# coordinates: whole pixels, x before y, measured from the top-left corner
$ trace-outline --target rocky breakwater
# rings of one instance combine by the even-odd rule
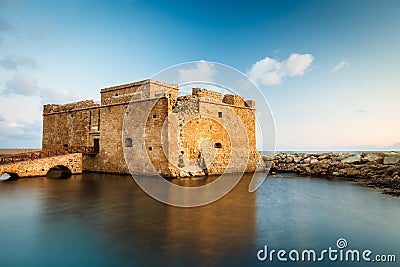
[[[340,153],[300,153],[296,154],[283,153],[279,153],[272,156],[262,155],[263,159],[268,163],[272,163],[271,169],[271,173],[278,172],[291,172],[314,177],[335,177],[352,180],[373,187],[378,187],[388,194],[400,196],[400,152],[365,152],[360,154]]]

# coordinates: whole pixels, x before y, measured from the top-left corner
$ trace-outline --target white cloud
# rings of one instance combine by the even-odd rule
[[[332,73],[336,72],[341,69],[350,65],[351,64],[347,61],[343,61],[339,62],[336,66],[333,67],[331,71]]]
[[[39,120],[32,122],[24,121],[20,120],[16,121],[9,121],[0,116],[0,142],[3,147],[8,147],[13,148],[17,147],[22,148],[29,148],[33,147],[37,148],[41,146],[41,134],[42,122]]]
[[[202,81],[211,82],[215,73],[216,73],[215,67],[213,63],[207,62],[203,60],[196,63],[194,68],[182,69],[179,70],[179,83],[184,83],[196,81]]]
[[[289,77],[302,76],[308,70],[312,63],[314,58],[311,54],[302,54],[292,53],[288,59],[281,61],[268,57],[261,60],[252,65],[251,69],[247,71],[247,75],[255,82],[259,84],[266,85],[277,85],[281,84],[284,78]]]
[[[0,144],[4,147],[40,147],[41,139],[41,118],[40,105],[47,103],[63,103],[72,101],[77,99],[78,97],[66,90],[47,88],[40,86],[36,79],[27,74],[17,74],[10,79],[2,84],[2,88],[0,88],[0,99],[2,103],[0,110]]]
[[[39,89],[37,83],[37,81],[29,75],[27,74],[16,74],[13,78],[5,82],[5,84],[4,88],[1,92],[1,94],[6,95],[19,95],[30,96],[35,95],[39,93]]]
[[[15,57],[7,56],[9,57],[4,57],[4,58],[0,60],[0,66],[1,66],[6,69],[16,70],[20,67],[29,67],[33,69],[37,68],[38,65],[36,61],[33,59],[29,57]]]
[[[4,83],[4,87],[0,91],[0,95],[10,97],[18,95],[25,96],[39,96],[43,103],[62,103],[78,99],[78,96],[74,94],[67,90],[39,87],[37,80],[32,77],[28,74],[16,74],[9,80]]]

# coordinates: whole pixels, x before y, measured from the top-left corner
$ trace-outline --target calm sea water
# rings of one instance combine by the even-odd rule
[[[193,208],[177,208],[160,203],[145,194],[129,176],[82,174],[63,181],[44,178],[23,179],[6,183],[0,183],[0,266],[204,266],[398,266],[400,259],[400,199],[384,195],[372,190],[346,182],[300,177],[289,174],[267,179],[258,191],[252,194],[247,192],[250,177],[244,177],[234,190],[217,202],[203,207]],[[375,254],[396,254],[397,263],[334,262],[302,263],[267,261],[259,262],[255,254],[266,245],[271,249],[299,250],[310,249],[318,250],[336,248],[336,240],[345,237],[349,249],[370,249]]]

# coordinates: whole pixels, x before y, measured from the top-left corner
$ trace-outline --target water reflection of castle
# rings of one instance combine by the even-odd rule
[[[93,238],[93,234],[98,235],[102,243],[95,246],[107,248],[104,254],[109,255],[117,255],[124,258],[123,262],[134,262],[142,266],[158,266],[162,263],[165,266],[187,265],[206,266],[220,266],[231,265],[230,261],[241,259],[244,263],[254,258],[256,227],[256,195],[248,193],[248,187],[251,177],[246,175],[231,192],[219,200],[203,207],[191,208],[180,208],[163,204],[145,194],[129,177],[104,174],[94,174],[86,173],[83,179],[75,176],[61,184],[54,180],[47,181],[46,186],[52,193],[44,195],[43,220],[60,223],[71,224],[78,232],[82,232],[82,238]],[[64,207],[68,202],[68,209]]]

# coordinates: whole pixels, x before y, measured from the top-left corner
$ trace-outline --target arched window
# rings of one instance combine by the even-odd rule
[[[222,144],[218,142],[214,144],[214,148],[222,148]]]

